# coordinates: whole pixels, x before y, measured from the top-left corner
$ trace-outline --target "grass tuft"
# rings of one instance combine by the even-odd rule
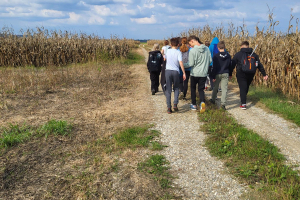
[[[300,199],[300,179],[296,171],[293,170],[289,167],[284,165],[285,157],[279,152],[278,148],[251,130],[247,130],[244,126],[238,124],[232,117],[228,116],[227,112],[220,110],[208,105],[209,109],[204,113],[199,116],[201,121],[207,122],[203,125],[203,129],[208,135],[206,144],[209,149],[211,154],[225,160],[225,164],[233,174],[241,178],[250,185],[259,183],[261,185],[260,192],[265,192],[270,198],[281,199]]]
[[[148,147],[150,143],[151,140],[155,137],[159,135],[160,134],[156,131],[153,131],[149,130],[149,126],[142,126],[140,127],[135,127],[129,128],[120,132],[120,133],[115,135],[114,138],[118,146],[129,147],[133,148],[140,147]]]
[[[281,114],[284,118],[292,121],[299,126],[300,126],[300,106],[299,102],[287,97],[279,91],[275,92],[272,89],[264,87],[251,87],[248,96],[255,102],[259,102],[263,103],[266,107],[275,112]]]
[[[45,135],[45,137],[48,137],[48,135],[52,134],[56,136],[58,135],[62,135],[63,136],[68,135],[71,131],[73,126],[66,121],[62,121],[53,119],[49,121],[39,129],[39,132]]]
[[[13,146],[23,142],[29,139],[32,134],[32,129],[29,127],[24,125],[22,126],[10,124],[8,128],[2,128],[0,140],[0,147],[4,147],[5,148]]]
[[[172,183],[171,179],[173,178],[171,174],[170,174],[168,170],[170,169],[169,164],[169,163],[163,155],[160,155],[156,154],[151,156],[146,160],[145,161],[138,164],[138,168],[139,170],[148,172],[148,173],[153,175],[155,180],[159,182],[160,186],[165,189],[171,187],[171,183]]]

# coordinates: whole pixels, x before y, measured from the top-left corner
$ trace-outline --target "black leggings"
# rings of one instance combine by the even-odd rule
[[[239,86],[240,92],[240,93],[241,104],[246,104],[247,96],[249,89],[249,87],[255,75],[256,74],[247,74],[243,72],[239,71],[237,71],[237,81]]]
[[[186,79],[183,83],[183,94],[185,98],[187,93],[188,87],[188,86],[190,75],[190,71],[185,71],[186,75]]]
[[[151,72],[150,73],[151,87],[151,91],[155,90],[153,91],[157,92],[158,91],[159,83],[159,79],[160,71],[153,71]]]

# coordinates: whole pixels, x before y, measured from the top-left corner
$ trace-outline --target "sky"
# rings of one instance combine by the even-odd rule
[[[275,29],[286,33],[289,21],[291,15],[296,16],[292,22],[295,28],[296,18],[300,18],[300,0],[253,0],[249,1],[241,0],[141,0],[0,0],[0,26],[14,29],[15,34],[19,34],[21,29],[34,29],[37,27],[43,27],[49,30],[59,30],[77,33],[95,34],[99,36],[108,38],[112,35],[134,39],[162,39],[177,35],[181,32],[194,27],[202,27],[208,24],[213,28],[222,25],[226,28],[230,22],[237,26],[242,26],[243,22],[246,24],[249,31],[254,33],[254,27],[258,24],[260,28],[268,26],[268,17],[269,9],[274,11],[274,21],[279,21],[279,25]]]

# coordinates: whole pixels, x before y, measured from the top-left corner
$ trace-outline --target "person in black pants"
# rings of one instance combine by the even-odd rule
[[[255,73],[247,73],[242,70],[242,66],[244,61],[243,58],[245,58],[245,54],[249,56],[249,55],[253,54],[252,55],[256,61],[256,66],[262,74],[265,81],[269,78],[268,77],[263,66],[260,62],[259,57],[258,55],[254,53],[252,48],[249,48],[249,43],[248,41],[244,41],[241,45],[241,50],[237,53],[235,55],[232,60],[232,71],[237,65],[236,76],[240,91],[240,95],[241,103],[240,108],[245,110],[246,108],[246,102],[250,84],[251,84],[255,75]]]
[[[159,50],[159,44],[154,44],[153,49],[153,51],[149,52],[149,59],[148,57],[147,67],[150,74],[151,85],[151,89],[152,95],[154,95],[158,92],[159,82],[159,77],[164,59],[163,60],[163,56]]]

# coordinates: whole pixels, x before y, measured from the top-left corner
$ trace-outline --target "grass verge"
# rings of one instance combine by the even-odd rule
[[[300,126],[300,106],[299,102],[293,100],[287,97],[280,92],[273,91],[272,89],[264,87],[251,87],[248,95],[250,99],[251,99],[255,102],[260,102],[266,106],[269,109],[276,112],[276,113],[280,114],[286,119],[290,120]]]
[[[250,188],[254,188],[257,193],[268,199],[300,199],[300,179],[297,172],[284,164],[285,157],[279,152],[278,148],[254,132],[247,129],[243,126],[238,124],[232,117],[228,116],[227,112],[217,109],[211,105],[208,105],[208,111],[200,115],[200,120],[206,122],[202,128],[208,135],[206,142],[206,144],[212,155],[216,156],[224,160],[231,173],[240,178],[248,184],[250,185]]]

